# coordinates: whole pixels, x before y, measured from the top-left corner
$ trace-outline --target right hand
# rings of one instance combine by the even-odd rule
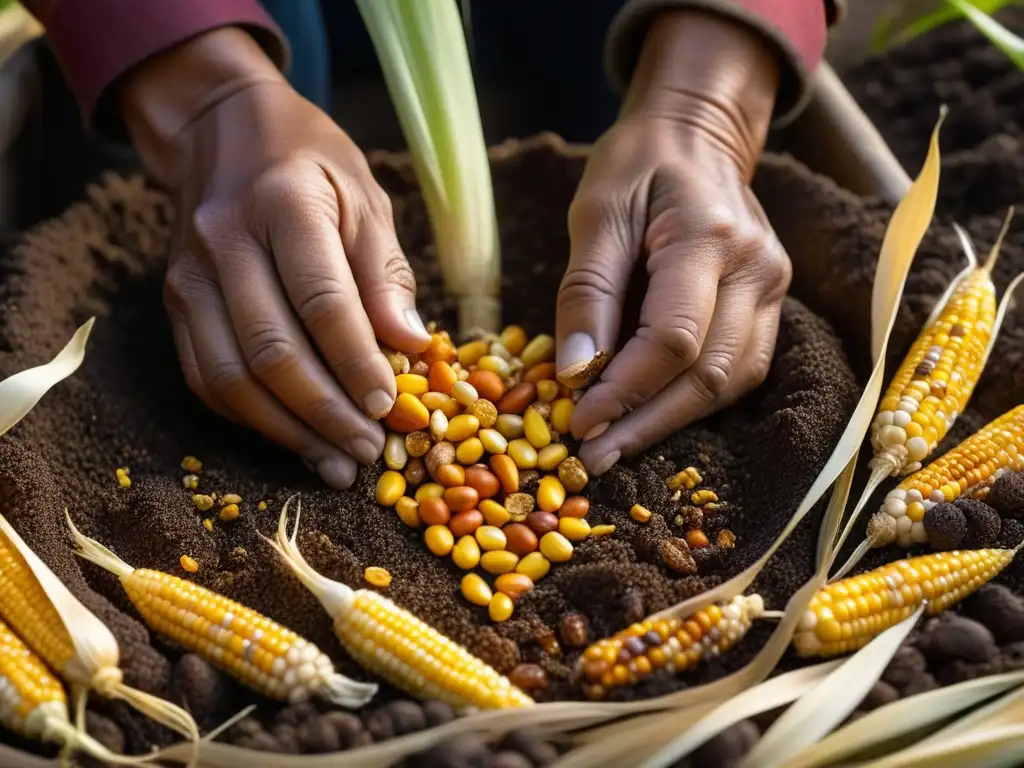
[[[415,279],[396,237],[389,198],[374,179],[363,154],[329,116],[297,94],[270,65],[245,78],[176,131],[164,149],[140,118],[160,111],[150,107],[124,111],[135,116],[133,135],[147,165],[173,189],[178,214],[165,286],[165,299],[182,368],[190,389],[218,414],[251,427],[305,459],[332,486],[346,488],[355,480],[357,464],[374,462],[383,451],[384,433],[377,420],[389,412],[396,397],[395,377],[376,340],[406,352],[423,351],[431,340],[415,308]],[[143,78],[132,81],[125,98],[156,99]],[[206,35],[232,34],[231,44],[261,51],[244,32],[228,29]],[[166,67],[151,80],[153,89],[166,85]]]

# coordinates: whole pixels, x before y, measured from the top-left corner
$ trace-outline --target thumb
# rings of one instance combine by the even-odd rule
[[[639,243],[634,241],[624,212],[626,207],[611,199],[576,198],[569,212],[570,259],[558,293],[556,316],[557,376],[562,383],[575,389],[585,386],[598,376],[613,349],[618,336],[623,306],[632,270],[638,256]]]

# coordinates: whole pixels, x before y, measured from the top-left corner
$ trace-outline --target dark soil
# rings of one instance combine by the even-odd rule
[[[878,201],[854,197],[785,158],[767,157],[754,185],[793,261],[795,275],[769,380],[742,404],[679,434],[589,486],[592,523],[615,522],[614,537],[584,542],[570,564],[557,567],[520,603],[512,620],[496,627],[458,595],[459,571],[428,553],[416,535],[372,501],[377,469],[364,470],[352,491],[329,491],[294,458],[211,413],[190,395],[180,374],[160,298],[170,219],[167,200],[138,179],[109,178],[63,216],[36,229],[0,257],[0,378],[49,359],[89,315],[98,315],[86,362],[77,374],[54,389],[19,427],[0,440],[0,507],[36,552],[118,636],[127,682],[185,703],[207,729],[253,699],[233,682],[148,632],[111,576],[72,557],[62,517],[66,506],[84,532],[112,547],[127,562],[183,575],[177,560],[186,552],[201,564],[195,580],[272,616],[320,645],[347,675],[363,676],[339,646],[321,606],[283,570],[257,532],[270,533],[285,497],[302,492],[304,553],[323,574],[359,587],[366,565],[386,566],[395,578],[388,595],[505,672],[521,661],[540,663],[552,681],[547,698],[577,697],[567,681],[571,652],[558,660],[545,654],[536,638],[571,609],[585,614],[594,638],[731,577],[759,556],[782,528],[828,457],[858,396],[858,378],[868,370],[869,298],[875,260],[891,210]],[[906,351],[937,296],[963,263],[947,219],[952,215],[987,249],[1008,203],[1024,203],[1024,176],[1017,172],[1024,129],[1009,106],[999,136],[986,112],[950,99],[956,129],[943,132],[944,169],[940,215],[916,259],[891,349],[894,362]],[[494,172],[502,231],[506,317],[533,332],[551,331],[554,298],[569,250],[563,220],[585,158],[545,137],[495,151]],[[938,96],[922,86],[939,76],[965,79],[964,100],[987,92],[995,104],[1023,91],[1024,79],[962,26],[957,24],[881,62],[855,72],[854,87],[915,174],[938,108]],[[319,752],[353,747],[433,725],[452,716],[445,708],[417,706],[386,688],[376,703],[358,716],[262,701],[256,715],[231,730],[224,739],[264,750]],[[663,478],[693,464],[726,504],[716,525],[736,532],[736,548],[704,554],[697,576],[680,577],[664,567],[656,543],[679,532]],[[450,327],[453,319],[433,256],[424,209],[407,166],[378,157],[376,173],[393,197],[400,239],[419,277],[421,313]],[[985,376],[943,449],[1011,406],[1024,383],[1024,318],[1011,313]],[[553,758],[552,748],[526,733],[492,747],[452,741],[421,757],[421,765],[540,765]],[[754,586],[776,608],[811,574],[820,509],[791,538]],[[116,747],[139,753],[171,736],[126,709],[91,697],[94,732]],[[208,533],[181,482],[180,460],[188,453],[202,458],[201,490],[242,494],[242,518]],[[644,696],[707,681],[748,662],[771,628],[760,624],[736,650],[684,677],[658,678],[631,694]],[[1023,664],[1019,643],[997,626],[999,611],[970,613],[994,637],[991,658],[959,661],[947,675],[967,676]],[[996,276],[1000,288],[1024,266],[1024,227],[1010,235]],[[984,82],[945,63],[926,65],[934,57],[984,62]],[[1024,566],[1018,561],[999,580],[1020,595]],[[656,513],[644,527],[630,520],[626,510],[637,501]],[[132,488],[119,489],[113,471],[131,467]],[[952,639],[926,652],[935,661],[957,647]],[[873,555],[872,565],[894,558],[887,550]],[[871,97],[876,80],[888,84]],[[735,738],[750,739],[745,725]]]

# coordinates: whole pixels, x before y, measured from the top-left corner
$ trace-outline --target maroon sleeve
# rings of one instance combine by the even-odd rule
[[[810,75],[822,60],[829,25],[838,22],[843,4],[842,0],[629,0],[612,23],[606,46],[607,67],[614,85],[621,90],[627,88],[648,28],[655,15],[665,10],[685,8],[699,9],[721,14],[758,30],[778,53],[783,66],[776,111],[776,125],[789,120],[803,107],[810,93]]]
[[[23,0],[23,4],[45,25],[49,44],[88,124],[92,124],[98,106],[107,89],[123,74],[149,57],[201,33],[223,26],[239,26],[250,32],[273,61],[283,70],[287,65],[289,56],[286,40],[276,25],[257,0]]]

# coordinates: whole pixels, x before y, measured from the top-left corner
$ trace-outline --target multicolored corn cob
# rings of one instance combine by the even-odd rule
[[[799,624],[792,643],[801,657],[829,657],[853,652],[864,646],[880,633],[912,615],[923,601],[927,601],[926,613],[936,614],[955,604],[995,577],[1012,561],[1017,550],[985,549],[941,552],[898,561],[827,585],[813,597],[806,613]]]
[[[148,569],[134,569],[101,544],[83,535],[68,519],[80,556],[117,575],[130,600],[150,627],[204,658],[261,694],[275,700],[297,702],[315,695],[346,707],[358,707],[369,701],[377,691],[377,685],[357,682],[337,673],[330,659],[313,644],[265,616],[209,589],[165,573]]]
[[[737,596],[724,605],[711,605],[684,619],[647,620],[633,625],[609,638],[599,640],[587,648],[580,661],[578,671],[583,692],[591,700],[603,699],[611,689],[632,685],[662,669],[672,673],[679,673],[694,668],[703,658],[716,656],[735,645],[742,639],[754,621],[765,612],[762,597],[755,594]]]
[[[888,493],[882,506],[869,523],[868,541],[871,547],[886,546],[894,541],[903,547],[927,543],[927,535],[923,521],[926,511],[936,504],[951,501],[989,486],[1005,472],[1024,468],[1024,404],[996,418],[942,456],[903,480],[898,486]]]
[[[320,575],[305,559],[295,541],[299,514],[291,537],[287,533],[288,500],[282,510],[276,542],[268,540],[302,582],[318,599],[334,621],[335,633],[346,649],[358,662],[398,687],[420,698],[441,700],[458,710],[507,708],[533,705],[533,700],[505,677],[464,648],[382,595],[368,590],[356,590]]]

